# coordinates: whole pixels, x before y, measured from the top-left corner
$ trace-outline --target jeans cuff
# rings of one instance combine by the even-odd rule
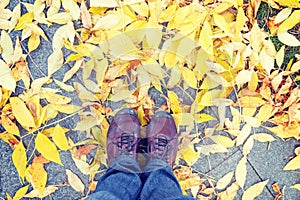
[[[127,155],[122,155],[118,157],[112,162],[110,168],[113,169],[124,172],[129,173],[141,173],[141,170],[138,163],[137,163],[136,159],[131,156]]]
[[[147,165],[145,166],[144,171],[145,172],[149,172],[158,170],[163,168],[168,167],[170,168],[168,164],[164,161],[160,159],[154,159],[150,161],[149,161]]]

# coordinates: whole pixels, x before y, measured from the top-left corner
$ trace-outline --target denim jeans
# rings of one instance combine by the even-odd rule
[[[156,159],[148,162],[148,163],[142,172],[136,160],[129,156],[120,156],[113,162],[111,166],[101,178],[98,183],[95,191],[86,200],[133,200],[137,199],[146,200],[194,200],[194,198],[183,195],[179,184],[171,169],[166,162]]]

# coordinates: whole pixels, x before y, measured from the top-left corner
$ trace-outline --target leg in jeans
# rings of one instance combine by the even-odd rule
[[[95,192],[87,199],[116,200],[133,200],[137,198],[141,189],[142,185],[140,178],[140,168],[136,160],[137,154],[138,142],[140,138],[140,125],[136,113],[131,109],[126,108],[119,111],[115,116],[110,125],[107,136],[107,144],[106,146],[108,158],[108,164],[109,168],[105,174],[98,183]]]
[[[132,200],[137,198],[139,194],[142,187],[142,183],[140,177],[141,170],[138,164],[135,159],[130,156],[123,155],[114,160],[110,167],[107,171],[101,178],[98,183],[96,189],[92,195],[91,195],[86,199],[90,200]]]
[[[144,184],[144,186],[141,192],[141,200],[157,200],[166,199],[170,200],[183,199],[194,199],[190,197],[183,196],[180,186],[177,180],[172,171],[172,167],[175,161],[178,147],[178,135],[176,126],[174,120],[171,115],[165,112],[157,112],[152,118],[147,128],[148,151],[149,155],[149,161],[145,168],[142,176],[142,180]]]
[[[183,195],[179,184],[176,178],[173,173],[171,167],[167,163],[162,160],[158,159],[153,160],[149,161],[144,170],[145,171],[141,176],[143,183],[144,181],[144,186],[141,192],[141,200],[156,200],[161,199],[176,200],[194,200],[194,198],[187,196]]]

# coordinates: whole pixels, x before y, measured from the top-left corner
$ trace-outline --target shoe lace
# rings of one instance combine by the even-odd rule
[[[160,136],[156,137],[151,141],[150,146],[151,147],[152,147],[155,158],[161,159],[167,162],[169,161],[169,157],[167,156],[169,151],[170,151],[171,147],[169,144],[170,141],[166,136],[162,135],[158,135]]]
[[[128,133],[124,132],[118,137],[117,138],[117,142],[115,143],[119,149],[120,153],[122,154],[129,155],[133,153],[133,150],[136,144],[135,139],[134,133]]]

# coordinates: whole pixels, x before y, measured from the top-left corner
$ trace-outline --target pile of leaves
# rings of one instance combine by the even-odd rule
[[[298,85],[300,65],[300,58],[297,54],[285,63],[286,48],[300,46],[299,36],[293,33],[300,20],[300,3],[295,0],[269,0],[265,2],[279,13],[274,16],[265,19],[269,32],[260,28],[257,20],[257,13],[262,2],[258,0],[191,1],[187,0],[125,0],[121,1],[111,0],[37,0],[33,3],[19,3],[11,10],[7,8],[10,0],[1,0],[0,5],[0,101],[2,130],[0,138],[13,148],[12,159],[20,178],[20,182],[25,185],[14,194],[7,193],[7,199],[19,199],[23,197],[45,197],[56,191],[58,186],[46,185],[48,174],[44,167],[51,161],[63,166],[60,156],[60,151],[70,151],[77,168],[90,177],[89,186],[85,186],[75,173],[66,168],[69,184],[78,192],[87,195],[95,189],[96,182],[94,179],[101,165],[106,165],[106,136],[110,117],[122,107],[130,107],[136,110],[142,126],[146,126],[157,109],[171,112],[181,132],[176,174],[183,190],[200,199],[233,199],[240,187],[244,190],[243,199],[253,199],[261,193],[268,180],[255,184],[248,188],[244,188],[247,172],[246,168],[247,156],[253,147],[254,141],[271,142],[275,140],[270,132],[256,133],[254,128],[263,127],[283,139],[291,138],[300,139],[300,98]],[[235,171],[231,171],[218,181],[193,172],[193,166],[201,156],[216,153],[228,153],[228,149],[234,146],[241,147],[244,157],[239,161]],[[34,80],[30,70],[37,70],[39,66],[28,66],[31,52],[39,50],[40,42],[52,41],[52,54],[48,57],[47,74],[41,72],[42,77]],[[74,130],[60,126],[60,122],[76,115],[81,117]],[[299,170],[300,154],[296,148],[296,156],[285,166],[284,170]],[[42,27],[53,26],[58,27],[53,37],[49,39]],[[72,105],[72,99],[67,95],[75,91],[81,101],[81,105]],[[74,141],[71,136],[75,131],[85,134],[85,141]],[[65,64],[72,66],[64,75],[62,80],[55,78]],[[150,90],[155,90],[164,101],[157,103],[156,98],[150,95]],[[197,146],[204,138],[212,140],[212,144]],[[275,36],[282,46],[278,50],[271,40]],[[21,38],[11,38],[11,32],[20,32]],[[283,195],[278,187],[274,186],[278,198]],[[214,115],[206,113],[207,109],[213,109],[218,114]],[[198,125],[204,123],[208,124],[204,130],[198,129]],[[91,162],[87,157],[93,151],[94,158]],[[75,75],[81,78],[78,82],[72,81]],[[228,135],[215,134],[221,130],[225,131]],[[34,149],[28,157],[27,152],[33,145]],[[300,190],[299,184],[292,186]],[[29,185],[34,188],[28,193]],[[26,137],[32,138],[27,142]]]

